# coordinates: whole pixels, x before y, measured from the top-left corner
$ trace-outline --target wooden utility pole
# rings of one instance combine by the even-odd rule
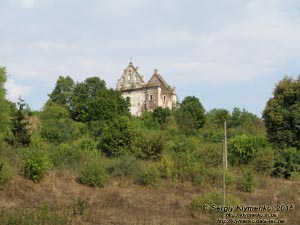
[[[226,204],[226,178],[227,162],[227,128],[226,121],[224,121],[224,131],[223,148],[223,205],[225,208]],[[225,212],[224,214],[224,220],[225,218]]]
[[[227,125],[225,120],[224,122],[224,156],[225,170],[227,170]]]

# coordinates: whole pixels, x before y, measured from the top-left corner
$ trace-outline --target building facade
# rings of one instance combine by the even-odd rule
[[[131,61],[124,71],[117,83],[116,89],[120,91],[123,97],[130,100],[130,111],[132,115],[136,116],[140,116],[142,112],[148,111],[152,111],[156,108],[159,107],[172,109],[176,107],[177,97],[176,93],[175,88],[171,88],[168,84],[159,73],[155,68],[153,75],[147,83],[144,82],[144,78],[140,74],[137,67],[133,66]]]

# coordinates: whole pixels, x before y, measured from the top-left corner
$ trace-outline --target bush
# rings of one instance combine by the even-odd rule
[[[105,154],[109,157],[117,157],[122,155],[131,154],[133,153],[133,145],[135,141],[136,133],[134,128],[130,122],[129,118],[125,117],[126,116],[121,116],[121,117],[113,119],[113,120],[106,124],[106,126],[105,126],[99,142],[97,146],[97,149]]]
[[[258,151],[267,147],[267,142],[266,138],[258,136],[259,137],[247,135],[242,135],[236,136],[233,138],[229,140],[228,145],[229,153],[229,158],[232,165],[235,165],[248,164],[254,160],[257,155]]]
[[[169,178],[174,178],[175,172],[175,166],[174,162],[169,156],[165,155],[163,155],[160,162],[159,167],[159,168],[161,175],[162,178],[171,179]]]
[[[126,155],[116,158],[112,159],[112,160],[107,167],[107,170],[110,175],[114,177],[120,177],[129,176],[133,175],[135,170],[137,170],[137,159],[132,156]]]
[[[193,152],[197,150],[201,144],[201,143],[197,138],[197,137],[192,136],[186,137],[187,136],[182,136],[174,141],[176,142],[172,145],[170,146],[170,150],[176,153],[181,152]]]
[[[62,215],[62,214],[56,211],[51,211],[47,205],[43,203],[38,209],[22,208],[18,208],[6,209],[4,208],[0,209],[0,224],[15,225],[31,225],[36,224],[43,225],[47,224],[48,225],[65,225],[70,224],[67,217],[67,213]]]
[[[11,179],[13,175],[13,172],[11,168],[6,162],[1,160],[0,163],[0,186],[4,186],[8,184]]]
[[[161,155],[164,150],[166,145],[166,141],[164,136],[162,132],[149,131],[151,132],[142,133],[139,138],[137,146],[140,150],[141,154],[140,158],[152,160],[155,160],[160,159]]]
[[[179,180],[183,182],[184,181],[193,181],[197,173],[199,172],[200,168],[198,155],[194,153],[184,152],[179,152],[175,154],[174,153],[173,158],[175,166],[175,174],[174,176]]]
[[[243,172],[243,176],[241,178],[238,183],[238,189],[244,192],[248,192],[250,193],[254,191],[255,183],[255,179],[253,173],[253,171],[249,170],[247,170]]]
[[[103,187],[106,183],[108,180],[108,176],[106,171],[102,163],[97,159],[90,159],[82,165],[82,166],[79,173],[79,181],[83,184],[93,187]]]
[[[74,143],[74,148],[75,146],[78,150],[85,151],[93,151],[97,149],[97,145],[96,141],[91,138],[92,137],[86,136],[85,136],[78,138]]]
[[[288,148],[280,151],[277,156],[276,161],[274,166],[275,168],[273,172],[274,175],[279,177],[283,177],[287,179],[290,178],[293,172],[299,172],[300,170],[300,157],[299,150],[298,150],[295,148]]]
[[[209,210],[209,209],[212,205],[216,205],[220,206],[223,205],[223,196],[221,192],[216,191],[212,191],[207,193],[203,196],[195,197],[190,204],[190,208],[194,209]],[[226,205],[238,205],[240,202],[240,200],[234,196],[228,195],[226,197]],[[207,209],[206,207],[207,205]]]
[[[274,160],[275,156],[274,155],[274,151],[272,148],[268,147],[264,149],[263,149],[258,152],[256,157],[253,162],[256,172],[263,174],[270,174],[274,166],[275,161]]]
[[[45,173],[51,166],[51,164],[47,154],[47,152],[42,149],[33,149],[25,152],[25,157],[23,162],[24,168],[24,176],[35,182],[39,182]]]
[[[57,167],[69,168],[76,169],[80,163],[84,160],[86,154],[82,151],[75,147],[69,144],[64,143],[57,146],[52,145],[50,150],[49,148],[51,161],[52,161],[54,166]]]
[[[145,185],[149,185],[153,186],[157,185],[160,179],[160,176],[159,171],[157,167],[153,165],[147,165],[149,166],[141,167],[140,169],[137,173],[134,178],[134,183],[136,184]]]
[[[300,172],[292,172],[290,179],[291,180],[296,181],[300,181]]]

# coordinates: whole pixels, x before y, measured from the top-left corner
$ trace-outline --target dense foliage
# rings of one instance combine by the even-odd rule
[[[269,99],[264,110],[263,115],[268,135],[270,141],[275,147],[279,148],[294,147],[300,150],[300,77],[294,79],[290,77],[284,77],[276,86],[273,95],[273,97]]]
[[[5,135],[7,135],[7,132],[9,128],[9,116],[10,112],[9,103],[5,98],[6,91],[4,86],[7,79],[6,69],[4,67],[0,67],[0,147],[1,145],[1,144],[5,138]]]
[[[206,112],[199,99],[193,96],[186,96],[178,108],[173,110],[160,108],[156,108],[153,112],[145,112],[139,117],[131,116],[128,109],[130,102],[122,97],[120,92],[107,88],[105,82],[98,77],[90,77],[81,82],[75,83],[70,76],[64,77],[60,76],[48,100],[41,111],[32,113],[21,98],[17,106],[5,100],[5,90],[3,85],[6,79],[6,73],[4,67],[0,71],[0,102],[1,106],[0,117],[0,130],[2,145],[9,150],[1,152],[7,162],[1,168],[10,168],[11,161],[18,165],[18,160],[23,163],[18,169],[23,171],[24,176],[36,182],[41,180],[50,167],[69,169],[75,171],[79,182],[94,187],[102,187],[107,183],[110,177],[130,177],[135,184],[158,186],[162,179],[178,182],[192,182],[198,185],[204,185],[220,186],[222,178],[222,144],[224,137],[224,120],[227,124],[228,148],[228,158],[230,169],[226,174],[227,185],[246,192],[252,192],[256,186],[254,172],[263,176],[272,175],[280,177],[297,179],[300,175],[300,161],[297,155],[299,140],[297,134],[298,116],[298,80],[293,80],[286,78],[276,87],[274,97],[267,104],[264,114],[264,121],[260,118],[244,109],[234,108],[231,112],[225,109],[214,109]],[[281,147],[282,151],[274,151],[268,140],[264,122],[265,121],[269,139],[275,147]],[[18,153],[12,156],[8,153],[11,147]],[[8,175],[1,170],[1,177]],[[244,172],[240,174],[240,168],[245,168]],[[6,143],[15,144],[10,146]]]
[[[14,114],[13,113],[12,122],[12,131],[14,138],[13,137],[13,142],[15,146],[27,146],[30,144],[31,140],[31,135],[29,129],[29,119],[26,108],[26,104],[24,100],[25,99],[20,98],[19,99],[18,104],[17,102],[18,107]]]
[[[176,115],[176,119],[180,129],[181,129],[183,133],[188,134],[194,134],[201,128],[202,128],[205,122],[205,110],[203,106],[198,98],[194,96],[188,96],[186,97],[185,97],[181,104],[180,108],[177,110]]]

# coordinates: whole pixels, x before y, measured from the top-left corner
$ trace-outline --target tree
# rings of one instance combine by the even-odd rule
[[[247,164],[251,163],[256,157],[260,151],[265,151],[263,150],[267,147],[268,143],[265,137],[261,136],[252,136],[243,134],[243,135],[236,136],[230,139],[228,143],[229,155],[229,161],[230,161],[232,165],[236,165]]]
[[[27,106],[24,100],[20,97],[17,104],[18,106],[18,108],[12,120],[12,132],[14,136],[14,141],[13,141],[15,146],[28,146],[31,142],[31,135],[29,131],[29,125],[30,125],[29,121],[28,116],[26,113],[27,110],[26,109]]]
[[[52,93],[50,94],[49,95],[49,99],[48,103],[50,101],[56,104],[64,106],[69,106],[71,97],[73,93],[75,83],[74,85],[74,83],[73,79],[69,76],[65,77],[59,76],[58,80],[56,81],[56,85]]]
[[[90,77],[92,78],[87,78],[84,82],[76,84],[71,99],[70,109],[72,117],[75,121],[86,122],[101,120],[112,120],[112,118],[127,114],[127,116],[129,112],[128,110],[129,102],[124,99],[118,91],[107,89],[104,81],[97,77]]]
[[[254,128],[256,131],[257,133],[257,129],[260,125],[261,127],[262,122],[260,118],[244,109],[240,110],[239,108],[235,107],[232,112],[230,120],[228,122],[228,127],[230,127],[234,128],[239,127],[247,128],[249,130],[250,128]]]
[[[135,142],[136,133],[131,124],[128,118],[124,116],[120,116],[122,117],[117,117],[108,123],[104,129],[103,133],[100,138],[100,141],[97,148],[108,156],[116,157],[119,156],[133,153],[133,146]]]
[[[230,118],[231,117],[229,112],[225,109],[213,109],[206,113],[206,123],[216,128],[222,128],[223,130],[224,125],[224,121],[228,121]]]
[[[5,67],[0,67],[0,140],[2,139],[1,134],[5,134],[9,127],[9,115],[10,111],[9,107],[9,103],[5,98],[6,91],[4,86],[7,78],[6,71]]]
[[[269,140],[274,146],[279,148],[294,147],[300,150],[300,76],[294,80],[292,77],[285,76],[276,86],[273,95],[268,101],[263,112],[263,117],[265,124]]]
[[[171,112],[169,108],[167,108],[163,109],[162,107],[158,107],[154,109],[153,113],[153,117],[156,118],[160,125],[162,125],[166,122],[166,118],[170,116],[171,114]]]
[[[50,103],[45,106],[43,111],[41,113],[41,137],[46,140],[53,143],[57,143],[66,142],[74,140],[79,137],[84,129],[84,125],[71,119],[68,111],[66,107],[59,105],[54,104]]]
[[[182,102],[182,103],[179,109],[177,110],[176,115],[176,120],[179,126],[180,130],[184,133],[189,134],[193,134],[202,127],[203,127],[205,120],[205,110],[203,106],[198,98],[193,96],[187,96]]]
[[[205,124],[203,128],[201,131],[202,136],[206,142],[214,142],[218,143],[223,139],[224,133],[224,121],[229,121],[231,116],[229,112],[225,109],[212,109],[205,114]]]

